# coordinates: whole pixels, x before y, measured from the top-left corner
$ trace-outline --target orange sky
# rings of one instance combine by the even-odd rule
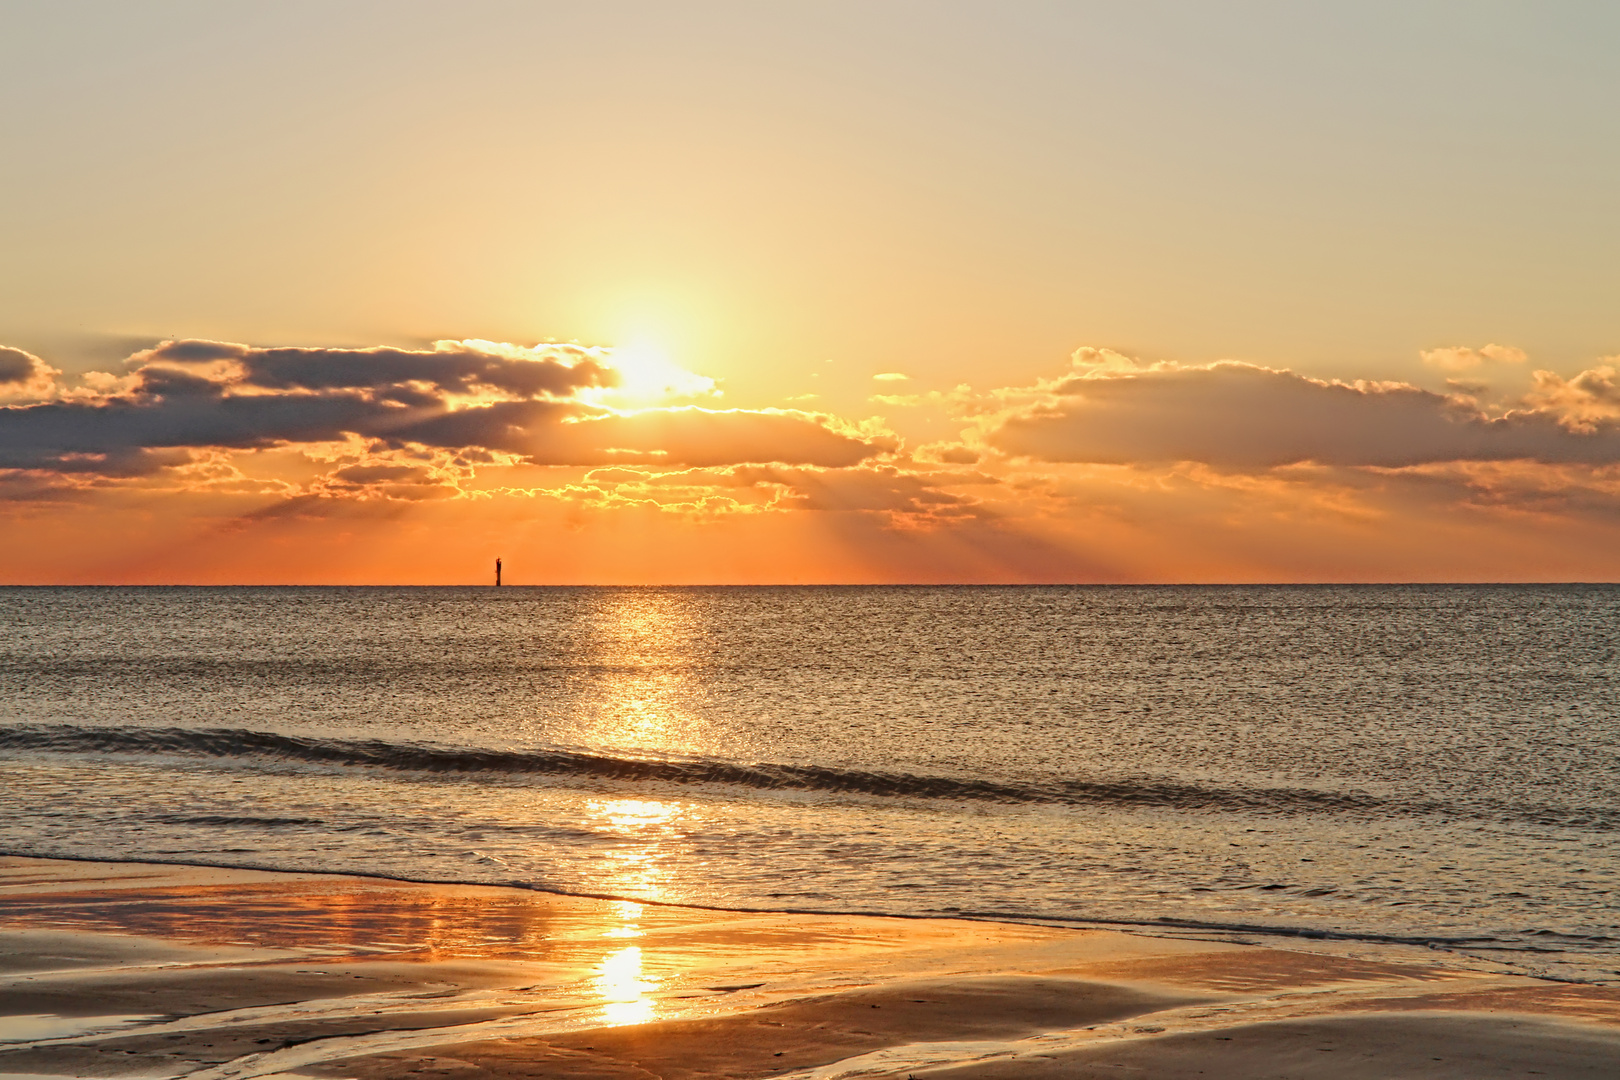
[[[1252,364],[1143,362],[1107,350],[1081,349],[1053,376],[1022,386],[907,394],[908,378],[874,380],[865,419],[794,407],[730,408],[716,386],[639,347],[619,370],[612,349],[445,341],[425,349],[262,348],[189,339],[140,351],[113,370],[68,379],[26,352],[0,352],[15,400],[0,412],[8,580],[24,582],[478,582],[502,556],[509,584],[987,581],[1598,579],[1613,575],[1620,447],[1613,366],[1598,364],[1570,380],[1537,370],[1526,392],[1485,393],[1492,378],[1523,378],[1524,357],[1504,349],[1456,350],[1429,358],[1480,381],[1473,391],[1437,392],[1402,383],[1325,381]],[[901,433],[926,429],[916,414],[932,413],[943,439]]]
[[[509,583],[1612,580],[1620,575],[1620,359],[1617,68],[1620,15],[1586,8],[1431,5],[972,4],[597,5],[296,2],[256,7],[85,2],[15,12],[0,40],[0,124],[13,166],[0,183],[0,583],[453,583],[486,581],[499,555]]]

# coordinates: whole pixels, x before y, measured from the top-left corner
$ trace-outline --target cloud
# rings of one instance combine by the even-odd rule
[[[0,347],[0,385],[19,383],[30,377],[41,363],[38,358],[20,350],[8,347]]]
[[[898,382],[909,381],[909,376],[905,374],[896,372],[885,372],[876,374],[872,376],[874,380],[885,382]]]
[[[794,410],[655,408],[625,413],[583,400],[583,395],[617,381],[605,351],[571,346],[520,347],[480,341],[440,342],[429,350],[257,348],[217,341],[169,341],[130,357],[126,377],[103,375],[58,401],[0,408],[0,468],[120,476],[148,475],[190,460],[190,453],[205,450],[247,451],[361,441],[372,444],[372,455],[414,446],[495,462],[497,454],[535,464],[589,466],[616,462],[703,466],[755,463],[849,466],[898,449],[898,441],[880,432],[867,432],[824,415]],[[382,472],[332,476],[331,488],[413,487]],[[27,354],[8,349],[0,358],[10,382],[35,377],[44,366]],[[361,469],[376,463],[352,460],[349,465]]]
[[[946,473],[920,473],[884,465],[855,469],[833,470],[795,469],[745,466],[732,471],[739,481],[752,484],[779,484],[788,490],[780,505],[786,509],[831,512],[881,512],[890,514],[958,517],[970,511],[972,499],[944,490],[945,485],[965,482],[974,483],[993,482],[990,477],[968,477]]]
[[[1488,344],[1476,350],[1468,347],[1445,347],[1419,352],[1424,363],[1445,371],[1461,371],[1478,367],[1488,362],[1507,363],[1525,363],[1528,355],[1522,350],[1507,346]]]
[[[968,465],[977,464],[984,456],[982,451],[974,447],[957,443],[930,444],[919,449],[917,455],[920,460],[933,460],[949,464]]]
[[[606,351],[567,345],[524,347],[479,340],[439,341],[430,350],[408,350],[384,347],[357,349],[307,348],[257,348],[221,342],[190,340],[168,342],[132,356],[127,365],[151,373],[166,371],[169,364],[206,365],[226,361],[239,366],[239,385],[274,390],[385,390],[413,386],[430,387],[442,393],[463,396],[493,392],[524,398],[540,396],[568,397],[580,390],[616,386],[617,375],[605,360]]]
[[[1551,466],[1519,462],[1451,462],[1378,472],[1373,477],[1387,489],[1389,501],[1402,500],[1402,509],[1408,513],[1444,507],[1545,518],[1579,518],[1620,522],[1620,467],[1573,464]]]
[[[1468,403],[1403,384],[1341,383],[1311,379],[1289,372],[1229,361],[1194,367],[1158,363],[1150,367],[1092,362],[1089,356],[1067,376],[1041,386],[1028,402],[1010,408],[985,422],[984,442],[1007,453],[1050,462],[1113,463],[1195,461],[1231,469],[1263,469],[1307,461],[1330,465],[1398,467],[1438,461],[1482,460],[1606,463],[1620,460],[1620,430],[1605,420],[1576,431],[1562,421],[1565,415],[1544,407],[1512,411],[1489,418]],[[1596,377],[1579,392],[1595,395]]]
[[[1620,378],[1614,363],[1602,363],[1567,380],[1550,371],[1538,370],[1532,374],[1533,388],[1526,400],[1534,406],[1557,414],[1566,426],[1581,432],[1595,433],[1600,425],[1620,419]]]
[[[40,358],[22,350],[0,345],[0,399],[37,399],[51,397],[56,388],[55,380],[60,372],[44,363]]]
[[[715,466],[740,463],[775,463],[829,467],[850,466],[898,449],[898,440],[889,435],[864,433],[829,416],[792,410],[713,410],[685,407],[589,417],[572,424],[554,426],[546,433],[551,442],[528,455],[537,463],[559,464],[648,461],[696,466]]]
[[[985,474],[944,470],[918,471],[889,464],[869,464],[838,468],[805,466],[749,465],[661,472],[637,468],[596,468],[585,477],[583,485],[565,490],[602,504],[633,503],[664,510],[708,516],[775,511],[878,514],[891,522],[914,526],[932,521],[970,517],[980,513],[977,499],[946,489],[954,487],[993,485],[999,481]]]

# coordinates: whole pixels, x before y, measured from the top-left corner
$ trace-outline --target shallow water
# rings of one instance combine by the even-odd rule
[[[1620,799],[1620,587],[1351,587],[554,589],[0,589],[0,849],[19,854],[141,858],[488,882],[719,906],[1189,924],[1427,941],[1537,971],[1615,981],[1619,965]]]

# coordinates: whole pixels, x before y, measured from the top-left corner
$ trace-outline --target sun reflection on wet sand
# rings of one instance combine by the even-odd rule
[[[583,741],[592,746],[623,749],[635,754],[701,753],[706,750],[699,720],[684,707],[693,691],[689,669],[700,653],[694,647],[699,628],[690,602],[683,598],[631,592],[607,595],[595,618],[595,654],[600,674],[580,709]],[[674,892],[673,869],[688,840],[682,818],[691,808],[678,800],[604,797],[586,799],[582,824],[604,840],[594,885],[604,892],[654,901],[669,900]],[[629,940],[646,938],[643,904],[627,900],[611,903],[613,920],[601,929],[601,937],[625,945],[605,954],[594,968],[591,986],[599,997],[601,1021],[613,1027],[643,1023],[659,1015],[655,994],[663,980],[680,981],[665,950],[655,955]],[[650,973],[662,969],[664,980]]]
[[[472,885],[456,890],[425,890],[400,883],[339,878],[314,883],[288,875],[246,885],[236,881],[85,892],[58,898],[38,907],[15,901],[6,904],[5,918],[112,933],[130,933],[222,945],[319,950],[330,953],[385,954],[394,959],[437,961],[468,957],[539,959],[553,951],[556,903],[544,895]],[[222,870],[211,876],[230,879],[232,872]]]
[[[614,882],[613,888],[658,897],[660,880],[666,874],[658,864],[659,832],[678,815],[679,806],[652,800],[618,799],[592,801],[591,808],[603,816],[605,824],[615,831],[628,834],[637,847],[612,851],[607,855],[614,865],[606,880]],[[644,953],[640,945],[629,945],[605,956],[593,983],[604,1001],[600,1011],[604,1022],[615,1027],[646,1022],[655,1016],[655,1003],[647,996],[658,984],[644,972]],[[610,911],[618,922],[601,931],[604,938],[622,939],[643,937],[644,931],[640,924],[645,906],[632,901],[613,901]]]
[[[613,903],[613,911],[624,921],[622,925],[611,927],[603,932],[603,937],[618,938],[632,938],[642,936],[643,932],[637,923],[643,910],[643,904],[627,901]]]
[[[39,1042],[7,1045],[0,1069],[22,1066],[28,1075],[351,1076],[378,1080],[427,1075],[806,1076],[857,1067],[899,1077],[911,1067],[984,1063],[987,1046],[1013,1068],[1171,1028],[1175,1040],[1254,1028],[1258,1020],[1318,1024],[1395,1011],[1415,1020],[1473,1014],[1481,1031],[1507,1013],[1547,1027],[1546,1052],[1523,1063],[1570,1061],[1570,1045],[1597,1046],[1580,1075],[1611,1075],[1615,1049],[1592,1033],[1620,1026],[1620,1002],[1612,988],[1549,982],[1501,972],[1491,963],[1468,969],[1440,965],[1429,948],[1390,947],[1363,960],[1293,944],[1285,951],[1201,939],[940,919],[918,920],[701,910],[464,886],[428,885],[208,868],[62,862],[0,857],[0,903],[9,961],[30,960],[12,1033]],[[286,918],[283,950],[190,948],[220,933],[231,914],[255,927]],[[513,918],[502,899],[525,907],[543,958],[458,955],[508,932]],[[438,934],[459,953],[428,956],[415,941],[395,949],[402,932]],[[322,945],[351,940],[355,955],[334,960]],[[115,1013],[111,1007],[138,993],[142,1014]],[[1298,1054],[1297,1033],[1277,1043],[1279,1055]],[[1377,1035],[1382,1041],[1408,1038],[1405,1027]],[[480,911],[496,920],[479,930]]]
[[[611,954],[601,962],[595,984],[605,1002],[601,1010],[602,1020],[613,1027],[646,1022],[655,1015],[654,1002],[645,995],[656,989],[656,983],[643,975],[643,953],[641,947],[632,945]]]

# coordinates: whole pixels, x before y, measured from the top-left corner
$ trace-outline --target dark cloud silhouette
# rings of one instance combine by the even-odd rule
[[[277,397],[268,395],[236,397],[197,392],[189,383],[184,394],[169,396],[140,396],[97,401],[69,401],[0,409],[0,467],[65,470],[88,469],[98,460],[115,461],[156,449],[219,447],[244,449],[288,443],[332,441],[350,431],[365,434],[387,410],[357,395]]]
[[[31,378],[34,374],[38,360],[30,354],[14,348],[0,347],[0,384],[19,383]]]
[[[519,349],[486,342],[439,342],[433,349],[409,350],[386,347],[355,349],[321,348],[257,348],[213,341],[187,340],[166,342],[130,357],[129,365],[148,371],[171,364],[205,364],[233,360],[240,366],[239,382],[245,386],[279,390],[379,389],[415,383],[435,387],[444,392],[461,395],[493,390],[521,397],[568,396],[581,389],[615,385],[615,372],[590,349],[567,345]]]
[[[140,475],[172,464],[172,453],[211,448],[241,450],[340,441],[355,435],[394,450],[411,445],[456,452],[467,462],[490,461],[495,451],[545,465],[596,465],[617,462],[709,466],[754,462],[838,466],[855,464],[896,448],[895,440],[861,435],[814,414],[774,410],[655,409],[624,415],[579,399],[580,391],[613,385],[615,372],[587,350],[565,345],[528,350],[485,343],[442,343],[433,350],[363,349],[257,349],[215,341],[166,342],[131,358],[132,371],[122,392],[0,408],[0,469]],[[31,366],[5,356],[1,373],[17,371],[34,378],[38,362],[22,353]]]
[[[244,345],[196,339],[163,341],[150,349],[132,354],[125,363],[132,367],[138,367],[154,360],[167,360],[184,363],[198,363],[243,357],[254,350]]]
[[[709,410],[692,406],[621,414],[603,414],[579,422],[552,426],[544,431],[545,442],[528,454],[533,461],[544,464],[657,462],[666,464],[709,467],[743,463],[775,463],[830,467],[851,466],[898,448],[898,441],[888,436],[863,436],[835,426],[828,418],[793,411],[775,410]]]
[[[150,396],[179,397],[215,397],[223,395],[229,387],[227,383],[180,369],[154,366],[140,370],[135,389],[138,393]]]
[[[0,397],[13,398],[20,396],[48,396],[53,387],[53,381],[58,372],[30,353],[13,347],[0,346]]]
[[[986,434],[987,443],[1005,452],[1046,461],[1120,464],[1140,462],[1195,461],[1232,469],[1261,469],[1308,461],[1329,465],[1398,467],[1445,461],[1530,460],[1547,463],[1604,463],[1620,461],[1620,432],[1612,423],[1573,431],[1555,410],[1526,410],[1491,419],[1442,395],[1403,385],[1343,385],[1240,363],[1225,362],[1198,368],[1165,367],[1091,372],[1055,383],[1045,401],[1005,415]]]

